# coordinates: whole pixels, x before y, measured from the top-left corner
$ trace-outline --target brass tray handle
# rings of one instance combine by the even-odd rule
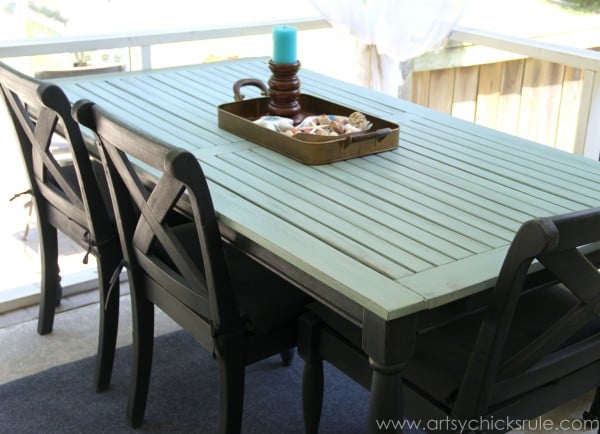
[[[391,128],[382,128],[375,131],[369,132],[362,132],[350,134],[344,137],[342,141],[342,149],[346,149],[349,145],[353,143],[360,142],[368,140],[374,140],[378,142],[384,138],[392,132]]]
[[[363,141],[370,140],[380,141],[393,131],[391,128],[383,128],[370,132],[361,132],[338,136],[325,136],[308,133],[298,133],[291,136],[295,139],[306,142],[319,143],[331,143],[336,142],[342,144],[342,149],[346,149],[350,144]]]
[[[347,136],[348,140],[348,144],[355,142],[357,142],[374,139],[378,141],[386,136],[392,132],[391,128],[382,128],[375,131],[350,134]]]
[[[237,102],[244,100],[245,96],[240,92],[242,87],[247,86],[253,86],[259,88],[262,92],[263,97],[268,95],[268,88],[261,80],[252,78],[244,78],[246,79],[241,79],[235,82],[233,86],[234,100]]]

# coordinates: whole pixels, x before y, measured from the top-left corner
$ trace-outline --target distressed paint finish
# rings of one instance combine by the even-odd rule
[[[124,119],[178,146],[191,150],[199,158],[208,178],[221,225],[234,241],[242,239],[274,261],[291,265],[295,279],[331,306],[337,306],[360,324],[360,310],[368,311],[387,321],[452,301],[492,286],[507,248],[519,225],[529,218],[562,213],[600,205],[600,168],[596,162],[544,146],[308,71],[301,70],[302,91],[400,124],[400,147],[393,151],[323,166],[306,166],[217,128],[217,105],[232,101],[232,85],[236,80],[249,76],[267,80],[269,72],[264,58],[62,81],[71,99],[89,98],[119,113]]]

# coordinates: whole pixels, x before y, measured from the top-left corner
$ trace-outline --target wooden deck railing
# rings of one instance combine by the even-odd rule
[[[243,26],[233,26],[197,28],[183,28],[175,30],[145,31],[131,32],[120,34],[106,34],[98,35],[50,37],[42,39],[29,39],[0,41],[0,58],[49,54],[122,48],[134,48],[139,47],[141,51],[141,63],[142,69],[152,69],[152,56],[151,47],[156,45],[174,43],[270,34],[273,26],[280,22],[265,22]],[[326,28],[330,26],[326,20],[319,18],[307,18],[293,21],[289,23],[297,27],[300,31]]]
[[[546,39],[530,39],[498,34],[476,29],[457,28],[450,37],[451,41],[443,52],[431,53],[415,60],[413,71],[413,101],[465,119],[598,160],[600,152],[600,90],[600,53],[586,48],[600,46],[600,29],[582,30],[570,41],[580,47],[561,46],[554,41],[576,35],[555,35]]]
[[[574,152],[596,159],[600,156],[600,123],[592,121],[600,118],[600,53],[580,48],[570,48],[553,43],[490,33],[480,30],[457,28],[449,39],[465,43],[485,46],[514,53],[519,56],[553,62],[583,71],[583,83],[578,103]],[[120,34],[17,40],[0,41],[0,58],[31,56],[35,55],[120,48],[130,48],[130,58],[133,49],[139,49],[141,59],[138,63],[142,69],[149,69],[153,66],[151,46],[162,44],[269,34],[274,23],[267,22],[243,26],[238,25],[229,27],[181,29],[174,31],[151,31]],[[326,20],[316,17],[297,20],[289,23],[298,27],[300,31],[326,28],[331,27]],[[413,101],[420,102],[417,95],[413,95]]]

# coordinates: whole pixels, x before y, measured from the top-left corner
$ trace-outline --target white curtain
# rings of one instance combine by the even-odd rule
[[[400,63],[441,47],[459,18],[467,0],[312,0],[313,4],[330,23],[334,27],[346,30],[359,40],[358,61],[360,71],[358,79],[360,83],[371,88],[396,96],[403,79],[400,72]]]

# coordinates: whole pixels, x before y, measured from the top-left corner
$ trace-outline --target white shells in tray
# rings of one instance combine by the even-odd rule
[[[292,119],[276,116],[264,116],[253,122],[266,128],[292,136],[297,133],[307,133],[325,136],[334,136],[365,131],[372,127],[372,123],[367,120],[364,114],[357,112],[353,112],[349,117],[323,114],[316,116],[308,116],[298,125],[294,127]]]

